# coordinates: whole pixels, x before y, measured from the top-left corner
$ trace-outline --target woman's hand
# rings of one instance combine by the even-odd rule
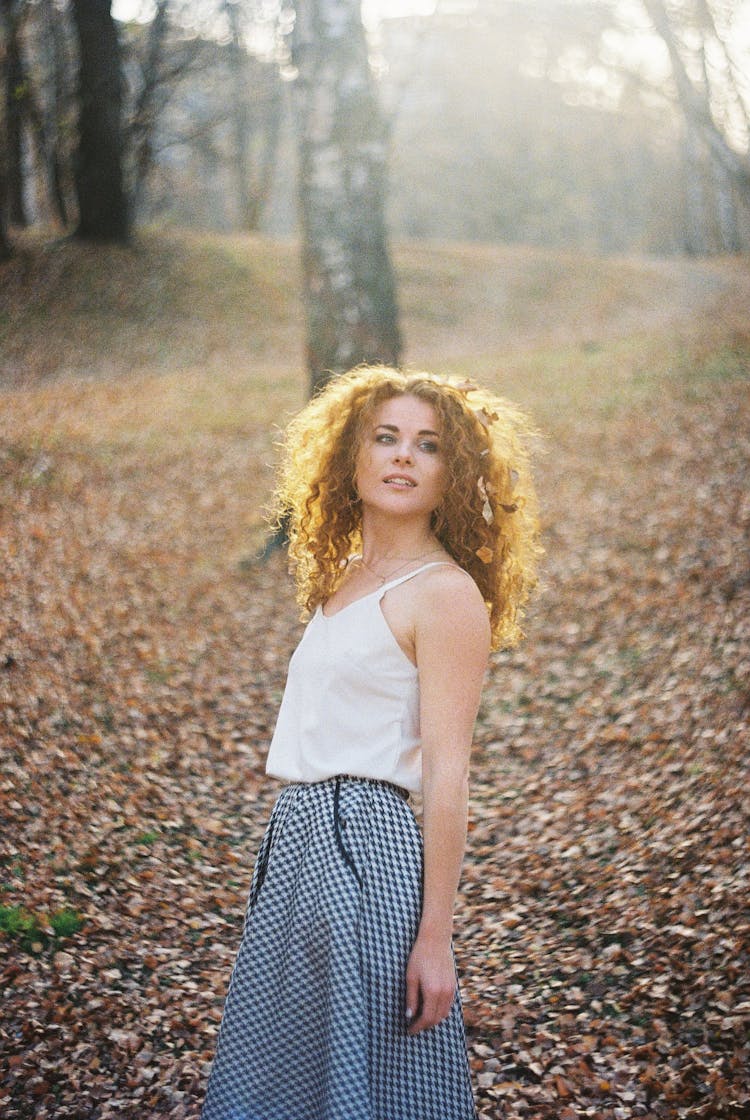
[[[418,935],[411,952],[406,973],[406,1016],[409,1034],[413,1035],[437,1025],[448,1015],[455,997],[456,977],[450,939],[434,939]]]

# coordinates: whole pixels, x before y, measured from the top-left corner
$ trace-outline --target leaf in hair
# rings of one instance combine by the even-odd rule
[[[475,415],[486,430],[489,430],[491,424],[498,419],[498,414],[495,412],[488,413],[483,407],[479,409],[475,410]]]

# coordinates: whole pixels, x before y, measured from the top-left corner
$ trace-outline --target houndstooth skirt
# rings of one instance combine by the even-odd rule
[[[342,777],[317,783],[286,786],[275,806],[256,861],[241,947],[233,971],[201,1120],[475,1120],[459,992],[448,1017],[434,1028],[410,1037],[405,1026],[405,971],[419,923],[422,881],[422,847],[420,831],[402,792],[387,783]]]

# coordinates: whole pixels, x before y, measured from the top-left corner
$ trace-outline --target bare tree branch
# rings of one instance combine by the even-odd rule
[[[746,198],[750,196],[750,160],[733,149],[715,120],[711,108],[709,90],[700,88],[690,78],[677,41],[676,35],[663,0],[642,0],[655,29],[662,39],[668,51],[675,83],[680,103],[685,116],[699,128],[716,159],[721,163]]]

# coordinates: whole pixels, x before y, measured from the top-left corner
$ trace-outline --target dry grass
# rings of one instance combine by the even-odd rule
[[[167,435],[240,431],[247,422],[263,422],[304,399],[303,314],[299,299],[297,247],[253,236],[227,237],[148,231],[129,248],[92,249],[68,240],[46,243],[28,234],[16,259],[0,268],[0,385],[25,392],[14,403],[15,420],[26,430],[59,428],[59,434],[101,442],[111,438],[153,440],[154,430]],[[414,243],[397,247],[396,257],[408,363],[491,378],[531,405],[555,398],[577,405],[609,405],[663,375],[693,376],[695,364],[715,367],[718,352],[727,370],[741,368],[749,345],[750,270],[746,259],[705,262],[591,258],[522,247]],[[26,429],[24,415],[36,417]]]

